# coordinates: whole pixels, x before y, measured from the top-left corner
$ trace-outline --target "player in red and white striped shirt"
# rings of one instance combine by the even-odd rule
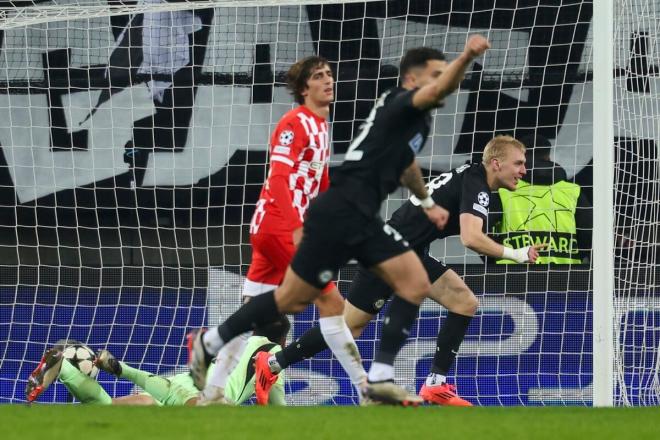
[[[253,296],[271,290],[280,284],[302,232],[302,222],[310,201],[329,186],[328,167],[329,152],[328,125],[325,119],[306,106],[302,105],[284,114],[270,138],[271,153],[269,174],[263,188],[252,219],[250,229],[253,256],[244,289],[244,295]],[[330,76],[330,90],[332,90],[332,80]],[[285,252],[284,256],[280,257],[279,252]]]
[[[270,139],[270,169],[250,224],[250,240],[252,247],[252,260],[242,292],[246,299],[274,290],[282,281],[288,266],[302,237],[302,226],[306,210],[313,199],[328,188],[329,133],[327,119],[334,96],[332,71],[326,59],[313,56],[302,59],[291,67],[287,73],[288,85],[299,105],[281,118]],[[343,300],[335,284],[331,280],[315,302],[320,314],[320,325],[324,338],[357,388],[367,379],[352,335],[343,318]],[[242,353],[249,333],[244,334],[218,350],[221,344],[217,328],[211,328],[208,332],[191,335],[191,356],[197,356],[202,365],[208,365],[208,360],[217,353],[216,368],[208,383],[204,384],[206,372],[190,368],[197,387],[204,388],[199,403],[204,404],[222,401],[227,376]],[[277,379],[277,375],[265,378],[266,386]],[[268,393],[258,381],[257,392]]]

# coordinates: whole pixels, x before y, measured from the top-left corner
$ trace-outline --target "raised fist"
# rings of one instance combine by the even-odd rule
[[[477,57],[481,55],[488,49],[491,47],[487,39],[481,35],[476,34],[469,37],[468,41],[466,43],[464,51],[468,55],[473,58]]]

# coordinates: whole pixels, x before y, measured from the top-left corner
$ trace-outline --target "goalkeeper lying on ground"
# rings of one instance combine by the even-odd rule
[[[193,383],[192,378],[188,372],[177,374],[167,378],[136,369],[117,359],[107,350],[98,351],[95,363],[99,368],[119,378],[129,380],[143,389],[145,393],[111,398],[96,380],[82,372],[64,357],[64,344],[58,343],[55,347],[48,350],[44,355],[40,364],[29,377],[26,392],[28,402],[32,402],[56,380],[60,380],[74,397],[83,403],[110,405],[163,405],[167,406],[196,405],[199,392]],[[237,365],[230,375],[225,392],[226,403],[239,405],[248,400],[255,392],[254,357],[260,350],[273,353],[280,352],[290,325],[285,315],[283,319],[265,327],[248,339],[247,346]],[[284,378],[281,374],[267,396],[259,396],[259,404],[285,405]],[[216,364],[212,364],[207,374],[211,374]]]

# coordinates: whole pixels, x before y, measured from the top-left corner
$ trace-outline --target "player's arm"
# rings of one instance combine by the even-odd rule
[[[420,200],[420,204],[430,221],[436,225],[440,229],[444,228],[449,218],[449,212],[441,206],[437,205],[433,199],[429,196],[420,168],[416,161],[413,161],[410,166],[403,171],[400,179],[400,183],[407,188]]]
[[[413,97],[413,106],[421,110],[437,107],[440,101],[457,89],[464,77],[465,71],[474,59],[484,53],[490,46],[488,40],[480,35],[474,35],[469,38],[461,55],[449,64],[442,74],[433,82],[417,90]]]
[[[302,235],[302,221],[297,211],[294,207],[289,188],[289,179],[292,172],[298,155],[302,147],[303,140],[294,135],[295,131],[294,126],[288,125],[273,136],[274,144],[271,154],[271,162],[268,181],[268,188],[276,206],[280,209],[283,217],[288,223],[293,233],[294,240],[294,244],[297,245]],[[283,133],[289,133],[293,138],[293,142],[283,145],[281,141],[278,145],[277,141],[281,139]]]
[[[472,250],[480,254],[499,259],[502,258],[513,260],[519,263],[524,263],[529,262],[534,263],[539,255],[539,251],[546,245],[539,245],[529,246],[518,249],[514,249],[506,247],[494,241],[483,232],[483,219],[479,216],[468,213],[460,213],[460,238],[463,245]]]
[[[324,168],[319,187],[319,193],[323,193],[324,192],[328,189],[330,185],[329,170],[329,166],[326,164]]]
[[[292,166],[281,162],[272,162],[271,167],[271,176],[269,180],[269,191],[273,198],[275,205],[279,208],[282,213],[283,218],[287,220],[292,230],[294,245],[297,245],[302,235],[302,222],[296,210],[293,206],[293,202],[289,188],[289,176],[292,171]]]

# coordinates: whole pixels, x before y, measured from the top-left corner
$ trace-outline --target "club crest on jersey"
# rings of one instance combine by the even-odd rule
[[[417,133],[409,142],[409,146],[416,155],[421,150],[424,144],[424,138],[421,133]]]
[[[284,146],[289,145],[293,142],[294,138],[294,134],[293,132],[289,130],[284,130],[286,131],[281,132],[279,138],[279,143]]]
[[[477,197],[479,204],[484,207],[488,207],[489,203],[489,194],[483,191],[479,193]]]

